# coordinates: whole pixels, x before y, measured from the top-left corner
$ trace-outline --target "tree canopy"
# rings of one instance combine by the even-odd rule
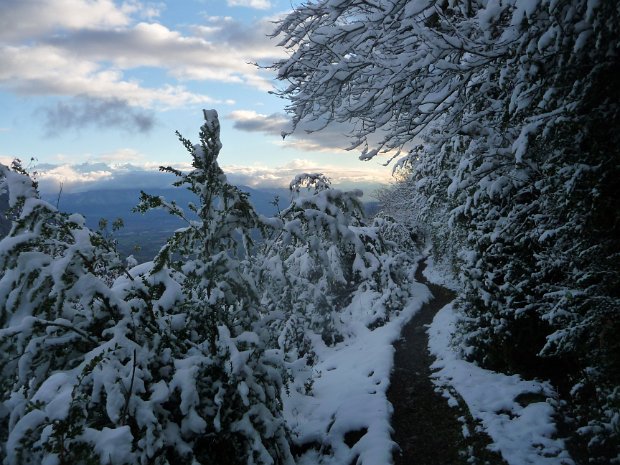
[[[392,0],[386,1],[324,0],[303,3],[278,24],[275,34],[290,56],[274,64],[279,79],[286,82],[279,94],[288,99],[295,126],[304,121],[347,122],[353,125],[350,148],[359,149],[364,160],[384,152],[395,158],[403,178],[383,200],[408,206],[409,217],[431,231],[436,253],[444,255],[461,279],[462,342],[469,346],[468,353],[487,367],[553,378],[568,399],[593,457],[613,455],[620,434],[619,345],[611,335],[620,329],[619,259],[619,196],[620,163],[618,127],[620,120],[619,50],[620,4],[612,1],[496,0]]]

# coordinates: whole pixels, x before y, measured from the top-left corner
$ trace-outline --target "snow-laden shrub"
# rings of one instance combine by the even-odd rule
[[[137,341],[130,345],[127,338],[133,332],[126,326],[133,316],[130,306],[116,295],[107,283],[123,272],[123,264],[109,243],[102,237],[87,230],[82,216],[61,214],[53,207],[39,198],[34,184],[18,165],[12,170],[2,167],[5,188],[16,219],[10,232],[0,243],[0,340],[1,394],[2,406],[0,410],[2,443],[7,463],[42,462],[45,457],[65,463],[95,457],[99,440],[109,440],[124,427],[126,394],[121,391],[136,361]],[[131,447],[131,435],[121,434],[119,454]],[[88,427],[98,423],[102,437],[90,432]],[[104,378],[116,395],[104,389]],[[99,370],[110,362],[112,369]],[[108,413],[99,415],[108,405]]]
[[[200,147],[184,142],[194,159],[194,170],[187,174],[176,172],[203,203],[194,207],[200,219],[177,231],[152,262],[128,270],[107,239],[86,229],[82,216],[62,214],[38,197],[35,186],[18,165],[14,171],[2,166],[3,182],[16,218],[9,235],[0,242],[0,440],[5,463],[116,464],[232,463],[257,464],[292,463],[279,398],[282,381],[282,352],[267,345],[271,339],[263,320],[268,314],[260,307],[251,277],[245,273],[245,256],[250,245],[248,229],[256,225],[256,217],[243,194],[227,183],[216,161],[220,146],[217,113],[206,111]],[[163,206],[180,215],[180,208],[144,194],[141,208]]]
[[[328,179],[323,175],[306,173],[297,176],[291,183],[292,201],[279,215],[282,226],[276,237],[266,242],[263,254],[261,275],[267,287],[264,297],[270,307],[279,309],[284,315],[295,320],[294,331],[299,331],[299,325],[318,334],[329,344],[342,340],[346,326],[343,321],[345,311],[353,300],[362,300],[363,304],[355,307],[365,313],[354,315],[370,327],[380,325],[401,308],[407,296],[404,284],[409,278],[407,271],[410,267],[411,255],[402,251],[397,244],[386,237],[398,227],[386,218],[378,218],[371,224],[366,223],[360,199],[361,191],[347,192],[332,188]],[[290,337],[300,339],[300,332]]]
[[[205,122],[200,131],[200,144],[192,145],[186,138],[181,140],[192,157],[194,170],[186,174],[168,167],[162,169],[178,176],[175,186],[184,186],[197,196],[201,203],[188,206],[198,217],[198,221],[187,220],[181,207],[162,198],[143,194],[138,210],[161,207],[187,221],[186,227],[176,231],[156,256],[152,273],[170,269],[181,276],[180,283],[184,298],[179,310],[184,319],[180,337],[188,355],[177,363],[177,369],[187,373],[179,378],[179,383],[189,382],[187,392],[179,391],[181,414],[195,416],[202,436],[198,443],[205,461],[255,464],[292,463],[286,430],[281,414],[280,390],[282,386],[282,352],[268,344],[274,339],[269,330],[271,310],[262,306],[249,261],[253,252],[252,230],[264,228],[244,193],[228,182],[216,159],[222,146],[219,138],[220,127],[216,111],[204,111]]]

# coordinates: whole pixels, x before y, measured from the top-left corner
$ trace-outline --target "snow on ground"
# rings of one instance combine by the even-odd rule
[[[566,465],[574,463],[565,448],[564,440],[555,438],[556,429],[553,419],[556,395],[549,383],[536,381],[526,381],[515,375],[510,376],[483,369],[472,363],[462,360],[450,345],[451,336],[454,332],[458,316],[450,304],[438,312],[429,329],[429,350],[438,358],[431,368],[437,370],[434,374],[434,383],[443,390],[447,397],[451,397],[447,388],[451,388],[459,394],[467,405],[473,417],[480,422],[483,428],[494,442],[488,447],[500,453],[510,465]]]
[[[422,274],[429,282],[443,286],[454,291],[459,290],[459,284],[451,272],[447,263],[436,263],[432,255],[428,255],[431,249],[427,249],[425,252],[428,256],[426,260],[427,265],[422,272]]]
[[[392,464],[392,451],[395,445],[391,439],[390,417],[392,409],[386,394],[393,364],[394,342],[399,338],[402,328],[430,297],[427,286],[413,282],[411,292],[413,297],[402,311],[385,324],[373,330],[368,329],[363,323],[363,319],[355,316],[364,312],[363,308],[346,308],[342,316],[351,332],[344,341],[332,347],[325,346],[319,336],[313,341],[317,359],[311,376],[313,382],[312,395],[305,395],[303,388],[303,378],[293,382],[283,399],[286,419],[294,433],[298,444],[315,444],[298,461],[298,465],[344,465],[355,462],[369,464]],[[359,301],[356,306],[364,306]]]
[[[332,347],[326,346],[318,335],[312,342],[317,357],[311,373],[295,377],[283,398],[286,421],[296,437],[295,441],[304,450],[297,465],[345,465],[351,463],[390,464],[395,445],[391,438],[390,420],[392,409],[386,394],[393,365],[394,343],[399,338],[402,328],[430,297],[427,286],[413,282],[411,293],[413,297],[403,311],[384,325],[372,330],[365,326],[363,298],[343,311],[342,320],[350,332],[344,341]],[[574,465],[562,439],[555,438],[556,429],[553,419],[556,395],[549,383],[523,380],[517,375],[510,376],[483,369],[472,363],[462,360],[450,344],[458,316],[450,304],[439,311],[429,329],[429,349],[437,359],[433,365],[434,381],[454,406],[459,402],[449,393],[454,391],[463,399],[473,416],[493,441],[489,448],[500,453],[509,465]],[[429,257],[424,274],[428,279],[454,289],[458,283],[446,277],[447,273],[435,267]],[[310,384],[313,390],[307,395],[304,387]]]

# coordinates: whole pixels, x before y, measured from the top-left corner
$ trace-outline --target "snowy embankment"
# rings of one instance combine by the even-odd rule
[[[437,358],[431,368],[435,370],[433,381],[448,399],[450,403],[456,405],[457,401],[451,392],[455,392],[463,399],[472,415],[494,442],[488,448],[500,453],[509,465],[568,465],[574,463],[566,449],[564,441],[557,438],[554,417],[557,396],[550,384],[546,382],[524,380],[517,375],[510,376],[484,369],[461,358],[451,345],[451,335],[455,333],[458,316],[450,303],[437,313],[429,329],[429,350]],[[436,281],[438,272],[432,269],[424,275],[431,281]],[[469,433],[464,425],[464,435]],[[444,281],[444,285],[452,284]]]
[[[306,396],[303,386],[309,381],[302,376],[296,377],[283,398],[286,421],[293,431],[296,443],[306,450],[298,460],[298,465],[339,465],[356,463],[375,464],[391,464],[394,444],[391,438],[390,420],[392,409],[386,394],[393,364],[394,342],[399,338],[402,328],[430,297],[427,287],[418,283],[411,283],[412,296],[405,308],[388,322],[374,329],[369,329],[365,323],[364,315],[370,299],[356,298],[341,316],[342,323],[348,330],[345,340],[332,347],[326,346],[319,336],[312,341],[317,360],[308,376],[312,384],[312,393]]]

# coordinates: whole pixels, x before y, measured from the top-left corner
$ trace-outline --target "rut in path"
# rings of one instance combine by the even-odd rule
[[[462,400],[452,393],[459,401],[459,407],[450,407],[446,399],[439,393],[435,392],[435,387],[430,379],[431,373],[430,367],[434,359],[428,352],[428,336],[426,332],[426,325],[430,324],[436,312],[454,299],[455,293],[441,286],[430,283],[423,277],[422,272],[426,265],[424,258],[419,262],[416,277],[417,281],[427,285],[433,296],[403,329],[400,339],[395,346],[394,366],[387,395],[394,409],[392,417],[393,439],[401,449],[394,452],[394,464],[399,465],[506,464],[498,455],[487,450],[486,445],[491,441],[486,435],[476,432],[476,424],[469,414]],[[471,434],[466,439],[463,435],[463,424],[458,417],[462,417]]]

